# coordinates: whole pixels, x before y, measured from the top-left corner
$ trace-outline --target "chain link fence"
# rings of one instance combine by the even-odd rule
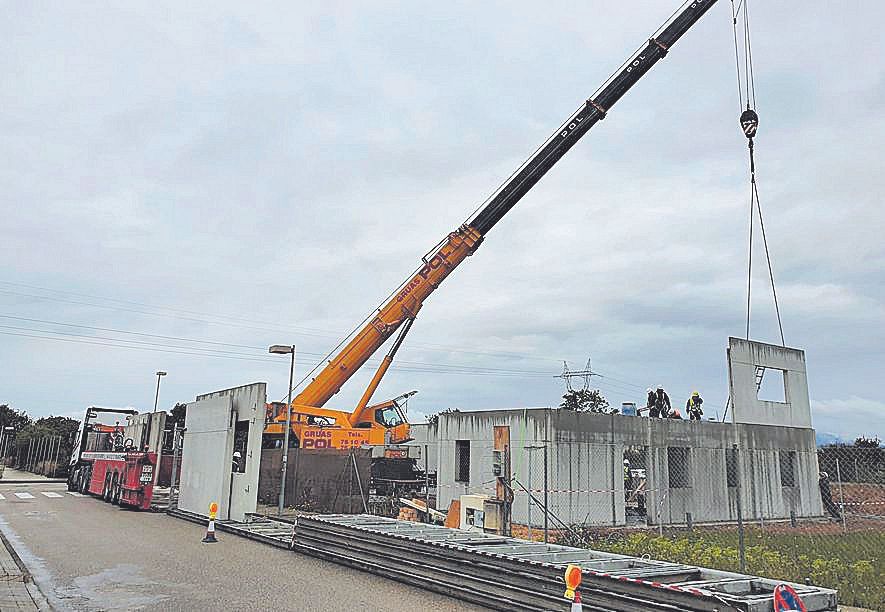
[[[744,427],[704,422],[661,428],[662,423],[612,417],[595,419],[589,429],[554,432],[546,441],[545,428],[514,428],[509,452],[511,468],[511,534],[517,537],[712,568],[837,589],[842,604],[885,610],[885,450],[874,445],[816,447],[812,430]],[[421,521],[430,520],[422,509],[427,500],[437,522],[458,502],[482,504],[482,496],[496,497],[493,444],[490,431],[468,437],[460,433],[419,445],[419,456],[383,457],[367,448],[343,451],[289,449],[283,517],[294,517],[301,513],[369,513]],[[282,448],[263,449],[259,485],[259,513],[278,517]]]
[[[44,436],[34,436],[24,441],[11,441],[7,438],[3,440],[0,455],[4,458],[0,462],[0,477],[2,477],[4,466],[52,478],[63,477],[67,476],[68,461],[71,453],[70,442],[65,436],[57,435],[46,435]]]
[[[635,446],[573,443],[564,448],[551,444],[538,447],[525,446],[514,462],[524,464],[514,477],[513,536],[738,572],[838,589],[841,603],[885,610],[885,448],[838,445],[805,450],[744,448],[734,445],[711,449],[688,446]]]

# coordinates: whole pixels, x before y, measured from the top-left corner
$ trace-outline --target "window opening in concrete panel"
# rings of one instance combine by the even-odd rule
[[[757,400],[786,403],[785,371],[771,368],[757,369]]]
[[[691,485],[690,468],[690,449],[687,447],[667,447],[668,476],[669,488],[689,488]]]
[[[727,487],[737,487],[739,482],[738,477],[738,450],[731,448],[726,448],[725,453],[726,471]]]
[[[248,447],[248,442],[250,422],[247,420],[245,421],[237,421],[234,434],[234,451],[232,459],[232,472],[239,473],[245,473],[246,469],[246,462]]]
[[[455,481],[466,483],[470,480],[470,440],[455,440]]]
[[[644,523],[647,517],[646,502],[646,492],[648,488],[647,457],[647,448],[643,446],[625,446],[623,453],[624,490],[625,502],[625,511],[628,524],[637,524]]]
[[[787,451],[781,450],[779,452],[780,474],[781,487],[795,487],[795,475],[796,453],[795,451]]]

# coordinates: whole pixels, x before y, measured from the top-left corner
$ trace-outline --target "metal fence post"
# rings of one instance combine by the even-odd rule
[[[177,476],[180,448],[180,441],[179,437],[181,433],[179,430],[179,424],[176,422],[173,427],[173,451],[172,470],[170,478],[169,503],[168,509],[172,509],[174,493],[177,482]],[[177,508],[177,496],[175,496],[175,508]]]
[[[529,541],[533,541],[531,513],[532,502],[531,495],[530,492],[527,496],[527,538]],[[531,493],[533,484],[532,483],[532,464],[533,454],[530,447],[525,447],[528,449],[528,478],[527,487]]]
[[[544,473],[543,477],[544,499],[544,542],[547,543],[549,535],[549,511],[548,488],[548,447],[546,439],[545,442],[543,460],[543,467]]]
[[[426,506],[425,519],[425,523],[432,523],[430,511],[430,498],[429,475],[429,445],[424,443],[425,485],[425,508]]]
[[[58,436],[58,439],[56,445],[53,476],[57,478],[58,472],[58,461],[62,436]]]
[[[612,527],[617,525],[616,505],[617,485],[616,475],[617,473],[615,463],[616,459],[615,452],[614,427],[614,412],[612,412],[610,416],[610,452],[611,474],[611,486],[612,490],[611,495],[611,509]]]
[[[742,511],[742,477],[740,453],[737,444],[733,444],[732,448],[735,455],[735,462],[737,474],[736,499],[738,530],[739,564],[740,570],[742,573],[746,572],[745,544]]]
[[[839,488],[840,498],[840,513],[842,520],[843,532],[847,531],[846,519],[845,514],[845,508],[844,495],[841,474],[840,467],[840,463],[838,457],[835,460],[837,476],[837,480]]]

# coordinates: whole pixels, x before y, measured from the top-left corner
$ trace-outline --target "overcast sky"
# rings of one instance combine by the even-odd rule
[[[273,400],[285,396],[287,362],[266,354],[269,343],[297,343],[302,376],[415,268],[421,256],[453,229],[676,9],[677,1],[590,2],[54,3],[0,2],[0,206],[0,401],[35,415],[80,415],[88,404],[153,408],[156,369],[166,370],[159,401],[166,409],[199,393],[266,380]],[[645,387],[662,383],[679,403],[698,388],[712,417],[726,405],[726,338],[744,335],[748,212],[746,141],[741,133],[729,2],[721,1],[490,233],[481,248],[427,302],[376,399],[418,389],[409,406],[414,421],[448,406],[472,409],[558,405],[562,359],[581,369],[589,356],[601,377],[592,379],[612,403],[643,400]],[[758,112],[758,180],[788,345],[806,350],[815,427],[847,437],[885,434],[882,382],[885,306],[881,144],[885,138],[885,40],[870,27],[885,15],[879,2],[813,3],[789,1],[751,5]],[[779,341],[762,249],[755,251],[752,336],[760,341]],[[350,409],[372,373],[367,367],[328,406]]]

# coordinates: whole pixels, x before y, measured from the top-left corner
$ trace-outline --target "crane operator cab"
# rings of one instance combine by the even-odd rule
[[[387,402],[385,402],[374,407],[374,422],[387,430],[385,434],[385,443],[401,443],[411,440],[410,431],[408,420],[406,415],[408,398],[417,393],[417,391],[411,391]]]

